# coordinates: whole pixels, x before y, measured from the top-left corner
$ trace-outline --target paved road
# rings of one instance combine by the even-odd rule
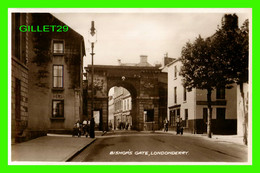
[[[215,142],[191,135],[183,136],[170,134],[156,133],[132,132],[118,131],[120,132],[108,133],[104,136],[98,138],[93,144],[88,147],[73,159],[72,162],[247,162],[247,147],[242,145],[224,142]]]

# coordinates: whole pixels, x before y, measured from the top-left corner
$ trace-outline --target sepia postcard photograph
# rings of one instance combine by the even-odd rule
[[[8,8],[8,15],[8,95],[9,99],[8,130],[8,164],[13,165],[179,165],[252,165],[252,8],[84,8]]]

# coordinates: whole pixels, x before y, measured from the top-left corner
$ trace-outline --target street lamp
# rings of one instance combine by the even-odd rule
[[[95,53],[93,52],[94,50],[94,43],[96,43],[97,39],[97,35],[96,30],[94,26],[94,21],[91,21],[91,26],[89,36],[89,40],[88,40],[91,44],[91,52],[90,54],[92,58],[91,75],[91,113],[90,130],[90,134],[89,134],[91,138],[94,138],[95,136],[95,132],[94,130],[95,126],[94,115],[93,117],[94,109],[94,79],[93,81],[94,73],[94,66],[93,57]]]

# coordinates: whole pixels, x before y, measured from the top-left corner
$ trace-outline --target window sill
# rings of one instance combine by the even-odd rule
[[[64,53],[53,53],[53,56],[64,56]]]
[[[64,91],[64,88],[52,88],[53,91]]]
[[[54,120],[60,120],[64,121],[66,119],[63,117],[52,117],[49,119]]]

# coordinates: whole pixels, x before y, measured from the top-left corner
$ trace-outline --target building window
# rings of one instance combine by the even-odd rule
[[[26,24],[26,14],[24,13],[12,13],[12,42],[11,40],[12,48],[12,56],[13,56],[20,60],[20,62],[24,64],[25,65],[27,65],[27,61],[26,44],[26,34],[21,32],[19,29],[20,26]]]
[[[187,101],[187,90],[185,86],[183,89],[183,100],[186,101]]]
[[[145,115],[144,119],[145,117],[145,122],[153,122],[154,120],[154,110],[152,109],[148,110],[144,110],[144,117]]]
[[[52,115],[54,118],[57,117],[64,117],[64,101],[62,100],[53,100],[52,105]]]
[[[63,75],[64,75],[63,70],[63,65],[54,65],[53,68],[53,87],[56,88],[63,88],[63,78],[64,80]]]
[[[15,29],[14,36],[15,34],[15,41],[14,39],[15,45],[14,49],[15,53],[15,57],[18,59],[20,59],[21,51],[21,33],[19,29],[19,28],[21,24],[20,19],[21,21],[20,17],[20,13],[14,13],[14,17]]]
[[[180,118],[180,109],[176,109],[177,113],[177,117]]]
[[[185,109],[185,127],[188,127],[188,109]]]
[[[177,101],[177,87],[174,87],[174,102],[176,105]]]
[[[174,77],[176,80],[177,76],[177,66],[174,66]]]
[[[223,87],[219,88],[217,88],[216,91],[216,98],[219,99],[225,99],[225,88]]]
[[[64,52],[64,41],[58,41],[54,40],[53,43],[53,53],[56,54],[63,54]]]

